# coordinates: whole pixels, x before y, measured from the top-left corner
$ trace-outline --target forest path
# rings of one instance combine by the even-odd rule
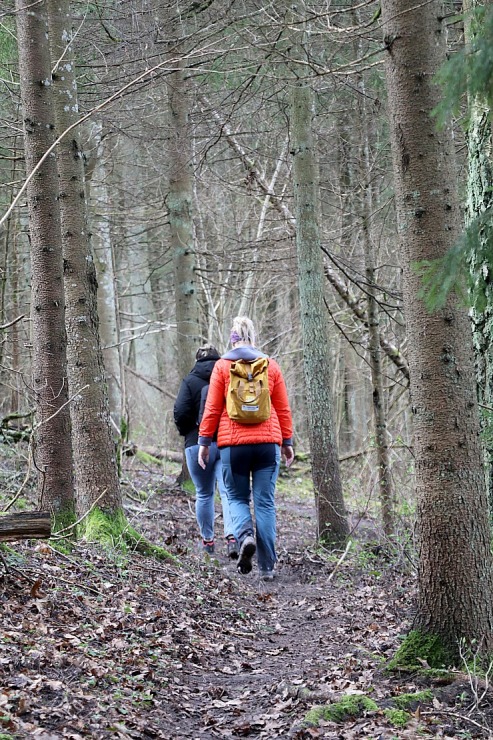
[[[172,479],[147,469],[129,471],[127,510],[133,525],[151,540],[166,547],[179,558],[180,564],[140,556],[103,552],[95,546],[79,542],[70,554],[56,553],[47,543],[23,543],[5,555],[10,570],[6,577],[0,574],[0,738],[55,740],[63,738],[196,740],[249,737],[267,740],[278,738],[357,738],[392,739],[424,737],[458,738],[488,737],[487,718],[478,712],[465,720],[464,702],[471,702],[467,683],[463,682],[414,713],[404,729],[393,726],[383,710],[393,695],[419,690],[413,677],[391,677],[381,670],[408,629],[414,579],[393,560],[384,560],[371,543],[357,542],[333,573],[341,554],[322,554],[314,548],[314,514],[312,501],[297,490],[296,478],[280,481],[278,497],[279,575],[271,584],[260,581],[256,570],[242,577],[218,546],[217,556],[209,558],[200,553],[192,497],[172,484]],[[362,694],[372,697],[380,709],[339,722],[320,721],[316,727],[301,724],[310,707]]]

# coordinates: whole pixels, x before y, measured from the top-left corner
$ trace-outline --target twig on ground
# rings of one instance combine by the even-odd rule
[[[328,577],[327,582],[330,582],[342,563],[349,551],[352,544],[352,540],[349,539],[347,543],[346,548],[331,572]]]
[[[21,495],[28,481],[31,472],[32,452],[31,441],[32,443],[32,435],[29,442],[28,457],[28,466],[26,474],[18,491],[4,509],[3,511],[6,512],[11,508]]]
[[[483,725],[469,717],[449,710],[436,709],[432,711],[425,711],[421,710],[420,713],[421,716],[432,716],[441,715],[450,716],[470,723],[479,728],[486,731],[490,735],[492,731],[490,727]]]
[[[5,573],[6,575],[9,571],[8,565],[2,553],[0,551],[0,561],[2,564],[4,568]]]

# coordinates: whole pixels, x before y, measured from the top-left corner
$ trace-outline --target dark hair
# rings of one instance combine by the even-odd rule
[[[198,349],[195,357],[197,361],[206,359],[215,360],[220,359],[220,355],[216,347],[211,344],[206,344]]]

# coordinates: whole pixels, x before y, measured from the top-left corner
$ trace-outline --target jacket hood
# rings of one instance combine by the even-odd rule
[[[245,360],[249,362],[259,358],[269,357],[259,350],[254,347],[246,345],[247,346],[242,346],[232,349],[222,356],[222,359],[233,360],[233,361],[240,360]]]
[[[197,361],[190,374],[198,377],[208,382],[215,364],[218,361],[215,359],[202,359]]]

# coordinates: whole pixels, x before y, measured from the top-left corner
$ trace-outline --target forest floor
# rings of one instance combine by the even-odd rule
[[[375,541],[373,522],[361,518],[347,552],[325,553],[314,546],[314,507],[295,465],[281,476],[278,491],[278,576],[273,583],[260,582],[256,569],[248,576],[239,575],[220,547],[212,559],[200,553],[191,495],[174,484],[176,473],[139,464],[134,460],[126,472],[126,507],[131,524],[150,540],[168,549],[177,559],[164,561],[80,542],[67,554],[57,551],[57,540],[21,542],[1,551],[0,578],[0,739],[162,738],[166,740],[232,738],[370,738],[493,738],[492,696],[487,685],[458,670],[455,679],[442,686],[414,675],[392,675],[384,669],[411,625],[415,580],[408,562],[398,550],[389,558]],[[337,723],[323,710],[336,705],[339,711]],[[358,713],[363,696],[375,702]],[[407,714],[395,710],[400,696]],[[414,701],[402,696],[421,692]]]

